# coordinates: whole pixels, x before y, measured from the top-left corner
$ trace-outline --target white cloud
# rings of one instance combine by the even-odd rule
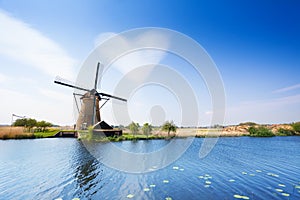
[[[1,82],[5,82],[10,79],[5,75],[0,73],[0,84]]]
[[[0,57],[2,65],[6,66],[5,71],[0,74],[0,82],[2,87],[0,88],[1,98],[0,108],[1,112],[0,119],[0,124],[4,123],[9,125],[12,113],[23,115],[41,120],[46,120],[56,124],[73,124],[73,119],[72,96],[62,92],[65,90],[60,87],[54,87],[53,80],[56,74],[71,79],[75,79],[74,69],[76,61],[66,53],[66,51],[58,44],[34,28],[20,20],[12,17],[0,9]],[[25,69],[29,73],[25,76],[19,72],[19,68],[8,68],[12,65],[5,63],[7,62]]]
[[[283,123],[288,122],[299,121],[300,110],[296,108],[298,108],[300,104],[300,94],[296,95],[283,97],[264,100],[253,101],[243,102],[241,104],[231,107],[226,108],[227,112],[226,113],[226,124],[235,124],[239,123],[243,121],[252,121],[260,123]]]
[[[243,101],[242,106],[251,108],[252,107],[276,107],[280,106],[289,105],[296,103],[300,103],[300,94],[296,95],[295,95],[283,97],[271,99],[266,100],[254,101],[250,101],[244,102]]]
[[[51,99],[60,101],[61,103],[64,102],[69,102],[71,98],[71,96],[63,93],[62,92],[58,92],[53,90],[40,88],[39,91],[44,97],[49,98]]]
[[[166,56],[166,52],[162,50],[148,49],[147,47],[151,46],[154,42],[160,44],[162,49],[168,49],[169,44],[169,40],[166,35],[163,35],[158,32],[154,31],[148,31],[138,35],[135,37],[129,39],[115,33],[108,32],[99,34],[95,40],[95,45],[99,45],[113,37],[114,43],[118,46],[112,45],[104,51],[100,51],[103,57],[112,57],[118,49],[122,49],[120,50],[134,49],[137,47],[146,47],[147,48],[136,51],[132,52],[128,52],[128,54],[123,55],[114,62],[112,66],[117,69],[124,75],[133,70],[143,65],[150,64],[154,65],[160,63],[161,60]],[[151,72],[150,68],[149,71],[138,77],[129,77],[133,79],[131,80],[139,79],[139,80],[144,78]]]
[[[59,93],[49,91],[45,91],[44,94],[48,96],[45,98],[41,95],[36,96],[33,94],[22,93],[18,91],[3,89],[0,88],[1,98],[0,110],[1,110],[0,120],[0,124],[11,124],[11,116],[13,113],[21,116],[25,116],[39,120],[45,120],[51,122],[55,124],[64,125],[68,125],[73,124],[72,109],[72,102],[71,95],[69,98],[65,95],[58,96],[58,99],[54,100],[54,102],[52,98],[57,98],[55,96],[49,99],[50,95],[58,95]]]
[[[68,55],[59,45],[41,33],[22,21],[14,18],[10,16],[6,13],[0,10],[0,22],[1,26],[0,37],[0,54],[19,62],[25,65],[34,67],[48,75],[53,76],[60,75],[67,78],[74,78],[73,68],[75,64],[75,60]]]
[[[299,89],[300,88],[300,84],[295,84],[297,85],[293,85],[288,87],[283,88],[273,91],[273,93],[281,93],[293,90]]]

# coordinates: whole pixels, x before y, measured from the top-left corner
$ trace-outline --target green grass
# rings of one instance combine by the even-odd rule
[[[34,134],[35,138],[45,138],[52,137],[61,130],[55,129],[50,129],[52,130],[47,130],[44,132],[35,132]]]
[[[88,131],[90,132],[85,132],[81,133],[81,137],[78,139],[84,140],[100,142],[110,142],[129,141],[143,140],[162,139],[168,139],[167,137],[163,136],[157,136],[151,135],[147,136],[142,134],[131,135],[133,134],[123,133],[123,135],[121,136],[116,136],[112,137],[100,136],[93,135],[92,132]]]

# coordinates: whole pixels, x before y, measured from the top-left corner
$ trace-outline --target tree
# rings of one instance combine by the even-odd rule
[[[139,124],[134,122],[132,122],[129,126],[129,128],[132,134],[135,135],[138,133],[139,128]]]
[[[17,119],[13,124],[13,126],[23,126],[27,128],[28,128],[29,131],[34,127],[37,125],[37,121],[35,119],[29,118],[25,118],[23,119]]]
[[[21,118],[23,119],[18,119],[11,125],[16,126],[26,126],[27,122],[27,119],[25,118]]]
[[[121,125],[121,124],[117,127],[121,130],[124,130],[125,129],[124,125]]]
[[[170,134],[170,132],[174,132],[175,133],[177,128],[173,121],[166,121],[162,126],[162,130],[165,131],[169,132],[168,133],[168,137]]]
[[[34,127],[37,125],[37,121],[35,119],[30,118],[26,120],[28,121],[27,122],[26,126],[29,130],[29,131]]]
[[[223,128],[223,126],[218,124],[216,124],[212,126],[210,127],[216,129]]]
[[[143,134],[147,135],[147,138],[150,133],[151,135],[152,128],[151,124],[147,123],[145,123],[142,128]]]
[[[46,128],[52,126],[52,124],[43,120],[38,122],[37,122],[36,126],[40,128],[42,132],[45,132]]]
[[[34,119],[30,118],[24,118],[22,119],[18,119],[11,125],[16,126],[22,126],[28,128],[28,132],[29,131],[34,127],[37,127],[38,129],[38,131],[43,131],[43,132],[45,131],[47,127],[49,127],[54,126],[49,122],[47,122],[43,120],[42,121],[38,121]]]

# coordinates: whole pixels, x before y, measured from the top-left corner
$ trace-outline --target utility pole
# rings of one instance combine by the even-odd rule
[[[21,116],[14,114],[12,114],[11,125],[12,127],[13,121],[14,116],[15,117],[23,119],[27,117],[25,116]]]

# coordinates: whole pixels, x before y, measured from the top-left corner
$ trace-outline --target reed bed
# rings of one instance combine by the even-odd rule
[[[25,131],[24,127],[12,127],[8,126],[10,127],[0,127],[0,139],[30,139],[35,138],[35,135],[32,133],[25,132]]]

